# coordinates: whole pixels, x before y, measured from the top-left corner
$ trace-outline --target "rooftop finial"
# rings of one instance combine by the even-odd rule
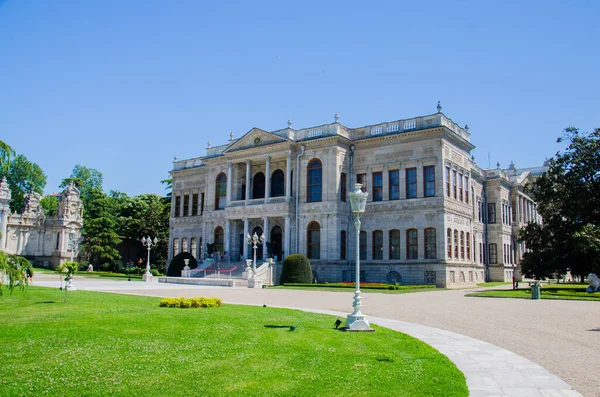
[[[335,123],[338,123],[339,119],[339,114],[337,113],[335,113],[334,120],[335,118]]]
[[[207,143],[207,149],[210,149],[211,147],[211,143],[210,139]]]
[[[465,124],[464,130],[467,132],[469,131],[469,127],[468,124]]]
[[[174,156],[174,160],[172,161],[176,162],[178,158],[176,157],[178,156]]]
[[[232,131],[230,134],[230,139],[228,140],[233,141],[234,139],[234,134]]]
[[[510,170],[512,170],[516,169],[514,162],[511,160],[509,167]]]
[[[497,162],[497,168],[500,169],[500,162]]]
[[[438,101],[437,108],[437,113],[441,113],[442,107],[440,102],[442,101]]]
[[[475,159],[475,156],[473,155],[472,154],[471,159],[474,163]]]
[[[291,128],[292,126],[292,120],[290,119],[289,118],[287,122],[288,128]]]

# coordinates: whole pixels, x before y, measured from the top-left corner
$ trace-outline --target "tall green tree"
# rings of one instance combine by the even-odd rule
[[[558,142],[569,142],[565,152],[558,152],[549,162],[549,170],[535,181],[531,187],[530,192],[538,204],[538,211],[543,217],[543,225],[529,224],[520,232],[520,239],[524,241],[529,251],[523,258],[522,269],[525,275],[540,278],[552,273],[564,274],[568,271],[575,275],[586,276],[590,271],[600,272],[598,233],[600,225],[600,127],[588,134],[582,133],[577,128],[568,128]]]
[[[0,172],[4,172],[5,175],[8,170],[8,168],[13,156],[15,155],[15,151],[6,143],[0,140]]]
[[[91,263],[97,266],[103,266],[109,268],[113,268],[114,264],[121,257],[117,248],[120,240],[116,231],[117,225],[114,215],[111,212],[111,203],[108,196],[98,189],[93,189],[88,192],[88,198],[85,210],[85,215],[83,231],[83,253]]]
[[[25,197],[27,193],[32,192],[43,194],[43,189],[46,184],[46,176],[42,169],[35,163],[31,162],[23,155],[16,155],[10,162],[8,167],[0,169],[0,178],[6,176],[11,191],[12,199],[10,206],[11,211],[15,212],[21,209],[24,203]]]

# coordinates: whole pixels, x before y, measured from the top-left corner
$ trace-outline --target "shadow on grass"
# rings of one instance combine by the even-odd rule
[[[37,301],[39,302],[34,302],[34,304],[53,304],[58,302],[52,301]]]

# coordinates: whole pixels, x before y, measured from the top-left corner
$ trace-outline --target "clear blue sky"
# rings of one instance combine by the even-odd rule
[[[102,171],[105,190],[118,190],[133,195],[147,192],[164,193],[160,180],[168,177],[174,155],[181,159],[205,155],[206,142],[225,143],[233,130],[237,138],[255,126],[269,130],[284,128],[289,118],[297,129],[332,122],[337,111],[343,124],[352,127],[434,113],[438,99],[446,115],[461,125],[469,124],[478,164],[487,168],[489,151],[493,167],[498,160],[504,168],[513,160],[518,167],[537,166],[560,148],[554,141],[567,125],[588,131],[599,126],[600,1],[393,1],[387,2],[263,1],[78,1],[0,0],[0,138],[43,168],[48,176],[47,192],[57,191],[61,179],[68,176],[76,163]]]

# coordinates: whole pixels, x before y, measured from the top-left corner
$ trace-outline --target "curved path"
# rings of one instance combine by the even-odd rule
[[[373,322],[414,336],[433,346],[449,357],[467,377],[471,396],[580,396],[578,392],[570,389],[569,384],[586,397],[600,397],[597,381],[600,365],[597,346],[600,341],[600,306],[599,302],[478,298],[466,298],[464,290],[401,294],[363,293],[363,311]],[[135,282],[116,280],[75,277],[75,286],[81,289],[119,293],[165,297],[170,296],[218,296],[225,302],[293,308],[344,316],[351,312],[352,292],[303,291],[299,290],[228,288]],[[33,285],[59,286],[58,276],[38,274]],[[564,382],[554,376],[550,372],[561,378]]]

